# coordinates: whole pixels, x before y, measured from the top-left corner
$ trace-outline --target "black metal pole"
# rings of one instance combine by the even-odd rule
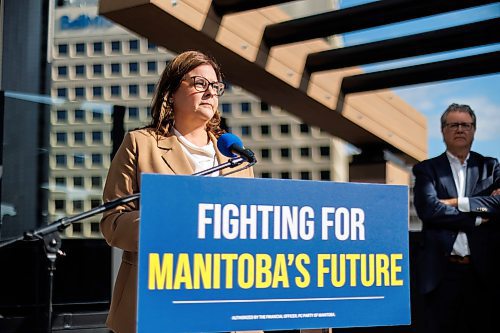
[[[0,171],[1,169],[0,178],[0,202],[2,202],[2,193],[1,189],[2,189],[3,167],[3,149],[4,127],[4,112],[5,92],[2,90],[0,90],[0,148],[1,146],[0,153]],[[0,216],[0,240],[2,239],[1,234],[2,236],[2,224],[3,216]]]
[[[53,291],[54,273],[56,269],[56,262],[57,256],[60,252],[61,240],[58,233],[52,233],[43,237],[45,249],[47,259],[49,263],[48,272],[48,294],[47,317],[47,332],[52,332],[53,303]]]

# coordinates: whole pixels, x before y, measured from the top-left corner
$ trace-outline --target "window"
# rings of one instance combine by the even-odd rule
[[[310,157],[311,153],[310,155],[311,149],[308,147],[301,147],[300,150],[300,156],[303,157]]]
[[[56,143],[59,144],[66,144],[67,142],[67,133],[65,132],[56,132]]]
[[[130,74],[137,73],[138,73],[138,63],[136,62],[130,62],[129,65],[129,72]]]
[[[128,111],[129,119],[137,119],[139,116],[139,111],[138,107],[129,107]]]
[[[73,187],[77,188],[79,187],[83,187],[84,183],[84,180],[82,176],[74,176],[73,179]]]
[[[103,135],[102,131],[92,131],[92,143],[96,144],[98,143],[102,143],[103,139]]]
[[[75,68],[75,76],[79,77],[84,76],[85,72],[85,66],[83,65],[76,65]]]
[[[91,209],[98,207],[100,204],[101,206],[101,200],[99,199],[92,199],[90,203],[91,205]],[[97,225],[99,225],[98,223]]]
[[[140,50],[139,49],[139,40],[135,40],[137,39],[133,40],[130,40],[129,43],[129,49],[131,52],[136,51]]]
[[[320,179],[323,180],[330,180],[330,171],[328,170],[321,170],[320,173]]]
[[[269,172],[262,172],[261,174],[261,178],[271,178],[271,173]]]
[[[96,98],[101,98],[103,95],[103,88],[100,86],[96,86],[92,88],[93,93],[93,97]],[[102,120],[102,115],[101,118]],[[95,120],[95,117],[94,118]]]
[[[75,97],[81,97],[79,98],[85,97],[85,88],[83,87],[75,87]]]
[[[261,125],[260,127],[260,131],[262,136],[269,136],[271,131],[269,125]]]
[[[251,134],[251,127],[247,125],[243,125],[242,127],[241,125],[241,135],[244,136],[250,136]]]
[[[280,127],[280,132],[283,136],[284,135],[290,134],[290,125],[288,124],[281,124]]]
[[[84,55],[85,53],[85,44],[83,43],[79,43],[75,44],[75,51],[77,55]]]
[[[152,42],[148,41],[148,50],[154,50],[156,49],[156,45]]]
[[[111,50],[113,53],[117,53],[121,51],[121,45],[120,41],[112,41],[111,44]]]
[[[96,76],[101,76],[103,73],[103,65],[101,64],[94,64],[93,67],[93,74]]]
[[[61,199],[58,199],[54,200],[54,206],[55,210],[64,210],[65,208],[65,200]]]
[[[330,147],[328,146],[322,146],[318,149],[320,149],[320,153],[321,157],[329,157],[330,155]]]
[[[261,104],[261,112],[269,112],[270,110],[269,105],[266,103],[261,101],[260,106]]]
[[[59,44],[58,47],[58,55],[60,56],[64,56],[68,54],[68,45],[66,44]]]
[[[82,231],[82,223],[73,223],[72,225],[73,233],[81,233]]]
[[[156,61],[148,61],[147,63],[147,67],[148,73],[156,73],[157,71],[157,65]]]
[[[300,126],[300,133],[305,134],[306,134],[310,133],[310,129],[309,125],[305,124],[301,123],[303,124],[298,125]]]
[[[85,111],[81,109],[75,109],[74,112],[74,118],[75,122],[81,122],[85,121]]]
[[[271,158],[271,150],[267,148],[263,148],[265,149],[261,149],[261,158],[264,160],[266,160]]]
[[[90,223],[91,228],[91,232],[94,233],[100,233],[100,230],[99,223],[93,222],[94,223]]]
[[[59,66],[57,67],[58,77],[67,77],[67,66]]]
[[[94,110],[92,110],[92,119],[95,121],[104,119],[103,118],[102,110],[96,109]]]
[[[76,131],[78,132],[74,132],[74,143],[77,144],[83,144],[85,141],[85,136],[84,132],[80,131]]]
[[[281,148],[280,151],[281,158],[285,159],[289,159],[290,157],[290,149],[288,148]]]
[[[56,162],[56,166],[59,167],[66,167],[67,165],[67,159],[66,155],[60,154],[56,154],[55,156]]]
[[[111,66],[111,73],[117,75],[115,74],[120,74],[121,70],[120,63],[112,63]]]
[[[241,103],[240,104],[241,108],[241,112],[244,113],[250,113],[251,109],[251,104],[247,102],[243,102]]]
[[[102,178],[99,176],[92,176],[91,179],[91,186],[94,188],[101,188],[102,186]]]
[[[66,184],[66,178],[64,177],[55,177],[55,184],[58,186],[65,186]]]
[[[152,107],[148,106],[146,108],[146,113],[147,117],[151,117],[151,108]]]
[[[76,211],[83,210],[83,200],[73,200],[72,203],[73,207],[73,211]]]
[[[301,171],[300,174],[300,179],[305,180],[310,180],[311,178],[311,172],[307,171]]]
[[[66,122],[67,120],[67,110],[57,110],[57,114],[56,112],[57,118],[57,122]]]
[[[80,153],[75,153],[73,157],[73,163],[74,167],[83,167],[85,164],[85,158],[84,154]]]
[[[136,96],[138,95],[138,91],[139,89],[137,84],[132,84],[128,86],[128,90],[129,96]]]
[[[102,164],[102,154],[98,153],[93,153],[92,156],[92,165],[95,166],[101,166]]]
[[[121,87],[119,86],[114,85],[110,87],[111,91],[111,96],[120,96],[121,91]]]
[[[290,176],[290,172],[288,172],[284,171],[286,172],[281,172],[280,174],[280,178],[283,179],[288,179],[292,178]]]
[[[232,111],[232,104],[228,103],[222,103],[221,108],[222,106],[222,113],[226,114],[230,114]]]
[[[147,84],[147,94],[149,95],[153,94],[155,88],[155,84],[149,83],[151,84]]]
[[[66,98],[67,96],[67,89],[65,88],[58,88],[57,91],[57,96],[61,98]]]
[[[103,52],[103,42],[94,42],[93,45],[93,52],[96,54],[102,54]]]

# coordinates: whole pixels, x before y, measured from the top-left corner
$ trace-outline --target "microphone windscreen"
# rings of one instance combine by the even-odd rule
[[[235,146],[243,147],[243,143],[239,137],[233,134],[229,133],[224,133],[226,134],[221,135],[218,140],[217,143],[217,147],[222,154],[227,157],[237,157],[237,155],[233,153],[231,147],[235,144],[237,145]]]

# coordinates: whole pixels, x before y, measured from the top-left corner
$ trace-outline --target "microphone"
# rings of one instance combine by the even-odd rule
[[[225,133],[219,137],[217,143],[217,147],[222,154],[227,157],[236,157],[238,155],[244,158],[247,162],[251,163],[255,163],[256,159],[253,152],[249,149],[245,148],[240,138],[233,134],[229,133]]]

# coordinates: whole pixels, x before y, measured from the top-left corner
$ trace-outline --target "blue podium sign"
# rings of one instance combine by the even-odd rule
[[[138,332],[214,332],[229,331],[406,325],[410,324],[408,231],[408,190],[406,186],[285,180],[153,175],[142,175],[141,214],[139,245]]]

